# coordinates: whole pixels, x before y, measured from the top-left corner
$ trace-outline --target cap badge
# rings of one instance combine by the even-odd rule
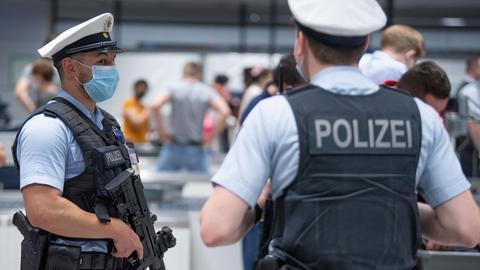
[[[112,24],[112,20],[113,19],[109,18],[105,21],[104,26],[104,32],[108,32],[108,31],[110,28]]]
[[[109,37],[109,33],[107,32],[103,32],[103,34],[104,38],[108,39]]]

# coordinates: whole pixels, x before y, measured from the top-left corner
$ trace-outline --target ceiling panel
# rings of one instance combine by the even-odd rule
[[[119,19],[126,21],[149,22],[223,24],[237,24],[242,22],[253,25],[258,24],[269,24],[271,20],[271,12],[270,7],[272,3],[276,4],[277,15],[275,21],[281,24],[289,24],[291,16],[287,4],[287,0],[116,0],[85,0],[81,1],[73,0],[55,0],[58,4],[57,13],[57,18],[61,20],[78,20],[91,17],[101,12],[113,12],[121,15]],[[402,23],[407,23],[413,26],[426,27],[446,27],[445,19],[456,19],[461,21],[461,25],[468,27],[480,27],[480,1],[476,0],[389,0],[378,0],[386,10],[389,3],[393,3],[393,22]]]

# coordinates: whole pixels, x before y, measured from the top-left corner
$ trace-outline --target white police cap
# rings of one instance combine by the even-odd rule
[[[300,29],[308,35],[319,40],[329,45],[340,47],[356,47],[362,45],[366,39],[367,35],[384,27],[386,23],[386,16],[382,9],[376,0],[288,0],[289,7]]]
[[[54,61],[58,61],[67,56],[76,53],[96,50],[107,51],[122,51],[116,45],[116,41],[112,41],[110,35],[113,27],[114,19],[113,15],[109,13],[104,13],[89,20],[73,27],[63,32],[50,42],[38,50],[39,53],[42,57],[53,58]]]

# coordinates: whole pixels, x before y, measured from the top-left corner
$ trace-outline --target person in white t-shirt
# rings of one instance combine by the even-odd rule
[[[359,67],[362,73],[378,84],[382,84],[386,81],[398,81],[403,74],[416,63],[419,59],[425,55],[426,51],[423,37],[418,31],[408,26],[402,25],[392,25],[385,30],[381,39],[381,50],[377,50],[370,54],[364,54],[359,63]]]

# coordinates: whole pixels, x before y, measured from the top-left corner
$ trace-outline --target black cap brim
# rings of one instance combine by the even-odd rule
[[[78,53],[93,51],[102,52],[111,52],[120,53],[124,51],[121,48],[117,47],[117,42],[110,39],[110,34],[107,32],[101,32],[83,38],[67,46],[52,56],[54,62],[57,62],[66,57],[73,54]]]

